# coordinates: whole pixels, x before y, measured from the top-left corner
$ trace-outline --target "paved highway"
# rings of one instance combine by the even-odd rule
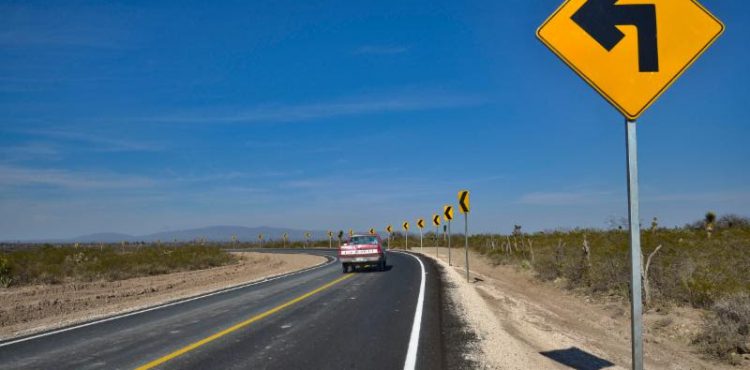
[[[288,276],[137,313],[18,340],[0,343],[0,368],[68,369],[131,369],[135,368],[194,369],[220,368],[225,369],[257,368],[268,369],[334,369],[345,368],[368,369],[438,369],[448,367],[442,355],[441,320],[439,277],[433,265],[412,255],[388,251],[388,270],[383,272],[342,273],[334,251],[304,251],[328,256],[330,260],[326,265]]]

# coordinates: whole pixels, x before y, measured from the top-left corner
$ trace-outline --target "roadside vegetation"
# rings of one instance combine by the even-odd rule
[[[704,331],[693,341],[706,355],[736,364],[741,360],[741,355],[750,353],[750,218],[733,215],[718,216],[709,211],[703,219],[681,227],[673,228],[662,228],[656,218],[642,225],[642,279],[644,290],[643,298],[646,310],[668,310],[672,306],[686,306],[705,310]],[[494,264],[515,266],[531,271],[540,281],[554,281],[558,285],[594,298],[619,298],[625,301],[630,300],[630,263],[628,226],[626,221],[614,222],[610,229],[585,229],[561,230],[527,233],[517,224],[509,234],[481,234],[469,236],[469,247],[484,255]],[[404,248],[404,234],[395,233],[392,248]],[[429,232],[424,235],[426,247],[435,245],[435,232]],[[453,246],[463,248],[463,235],[453,233]],[[410,234],[409,247],[419,247],[419,239]],[[445,235],[441,232],[437,239],[438,245],[446,246]]]
[[[706,354],[734,363],[739,362],[739,355],[750,353],[750,254],[750,219],[732,215],[718,217],[709,211],[702,220],[679,228],[661,228],[655,218],[647,225],[642,225],[642,278],[644,289],[644,301],[646,309],[663,309],[673,305],[689,306],[707,311],[704,332],[694,340]],[[532,270],[537,278],[544,281],[555,281],[570,289],[592,296],[617,296],[629,300],[630,280],[629,238],[626,223],[608,230],[592,229],[524,233],[521,226],[516,225],[513,232],[507,235],[478,235],[470,237],[470,246],[498,264],[515,265]]]
[[[92,282],[102,280],[111,281],[143,276],[163,274],[180,271],[205,269],[238,262],[236,257],[220,248],[190,244],[173,246],[145,245],[107,245],[85,246],[71,245],[55,246],[47,244],[43,245],[16,246],[0,251],[0,287],[18,286],[33,284],[54,284],[70,281]]]
[[[658,227],[657,221],[642,232],[644,299],[647,305],[651,307],[662,304],[682,304],[700,308],[710,308],[720,299],[730,295],[750,292],[750,223],[741,218],[742,222],[727,226],[717,223],[709,228],[691,226],[669,229]],[[517,264],[534,270],[539,279],[547,281],[561,279],[570,288],[583,290],[591,294],[600,294],[628,296],[630,275],[629,238],[626,230],[604,230],[584,229],[526,234],[519,227],[510,235],[482,235],[470,238],[472,246],[499,264]]]

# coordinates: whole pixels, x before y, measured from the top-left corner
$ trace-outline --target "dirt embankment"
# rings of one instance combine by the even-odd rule
[[[471,283],[466,282],[463,249],[454,249],[452,255],[452,267],[447,267],[447,249],[441,247],[439,263],[445,267],[451,300],[480,339],[481,353],[475,355],[483,359],[483,367],[495,369],[566,369],[573,368],[596,369],[602,368],[625,369],[630,368],[630,332],[629,305],[615,298],[608,302],[594,301],[590,298],[574,294],[553,283],[541,283],[529,272],[506,266],[494,266],[478,254],[470,253]],[[689,343],[701,327],[701,311],[685,308],[674,308],[657,312],[647,312],[644,316],[645,367],[651,369],[735,369],[739,368],[703,359]],[[424,254],[435,259],[435,248],[424,248]],[[743,368],[750,368],[750,361],[745,361]]]
[[[135,278],[112,282],[70,283],[28,286],[0,289],[0,339],[5,339],[86,321],[118,313],[130,311],[208,292],[314,266],[325,262],[325,257],[297,254],[277,254],[243,252],[235,254],[240,258],[240,263],[209,269]]]

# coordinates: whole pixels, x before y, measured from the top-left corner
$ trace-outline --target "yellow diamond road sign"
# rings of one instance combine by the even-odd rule
[[[577,73],[630,120],[635,120],[714,42],[724,30],[724,25],[695,0],[567,0],[545,22],[537,31],[538,38]]]

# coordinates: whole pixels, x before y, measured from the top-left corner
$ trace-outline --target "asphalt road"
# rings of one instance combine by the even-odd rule
[[[441,352],[446,346],[441,337],[440,279],[434,266],[425,261],[421,265],[415,256],[388,251],[388,271],[343,274],[337,261],[308,271],[245,287],[105,321],[12,343],[0,343],[0,368],[7,369],[131,369],[146,365],[167,369],[342,369],[392,369],[411,368],[406,356],[411,347],[417,369],[441,369],[448,364]],[[423,274],[423,265],[426,270],[422,315],[416,315]],[[335,251],[309,251],[305,251],[335,258]]]

